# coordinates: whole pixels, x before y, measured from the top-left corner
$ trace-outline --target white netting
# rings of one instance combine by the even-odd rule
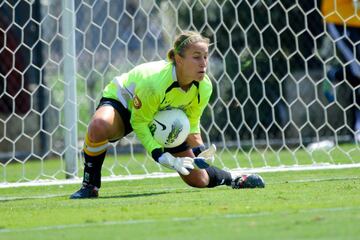
[[[353,114],[359,107],[354,99],[359,88],[344,81],[335,84],[335,100],[328,103],[323,93],[329,67],[334,65],[345,66],[349,63],[344,61],[335,49],[335,42],[326,30],[319,3],[315,1],[237,1],[206,0],[198,1],[142,0],[122,1],[112,0],[84,1],[62,1],[35,0],[31,1],[0,1],[0,8],[0,161],[0,183],[62,178],[81,175],[82,163],[80,155],[85,129],[101,95],[101,91],[112,78],[140,63],[165,58],[172,41],[180,29],[196,30],[211,38],[209,74],[214,83],[214,93],[202,119],[202,134],[207,143],[214,142],[218,147],[216,165],[231,169],[246,168],[279,167],[285,169],[289,167],[328,164],[358,166],[360,162],[359,142],[353,141],[356,132]],[[159,172],[164,170],[146,155],[133,134],[110,147],[102,175],[113,176],[124,176]],[[359,46],[359,42],[354,42],[354,47]]]

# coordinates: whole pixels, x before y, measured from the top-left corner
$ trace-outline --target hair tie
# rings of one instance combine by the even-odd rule
[[[188,43],[193,36],[189,36],[183,40],[175,49],[174,47],[174,53],[177,54],[180,52],[183,47],[184,46]]]

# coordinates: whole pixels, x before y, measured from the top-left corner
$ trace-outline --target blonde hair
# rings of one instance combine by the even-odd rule
[[[191,44],[199,42],[203,42],[209,44],[210,42],[209,38],[203,37],[200,33],[192,31],[184,31],[176,37],[175,42],[174,40],[173,48],[169,49],[167,55],[168,60],[173,62],[174,64],[175,62],[175,55],[178,54],[183,57],[185,51]]]

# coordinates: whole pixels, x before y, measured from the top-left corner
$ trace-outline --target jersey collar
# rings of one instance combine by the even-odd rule
[[[172,67],[172,75],[173,83],[170,87],[168,90],[167,88],[167,92],[171,90],[173,87],[177,87],[181,89],[182,90],[179,85],[176,74],[176,67],[174,64]],[[191,84],[190,88],[189,88],[190,90],[193,85],[195,85],[198,89],[199,87],[199,82],[198,82],[194,80]]]

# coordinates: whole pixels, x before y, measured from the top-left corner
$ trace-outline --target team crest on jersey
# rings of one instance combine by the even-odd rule
[[[142,104],[138,96],[135,95],[133,99],[133,105],[135,109],[140,109],[142,105]]]

